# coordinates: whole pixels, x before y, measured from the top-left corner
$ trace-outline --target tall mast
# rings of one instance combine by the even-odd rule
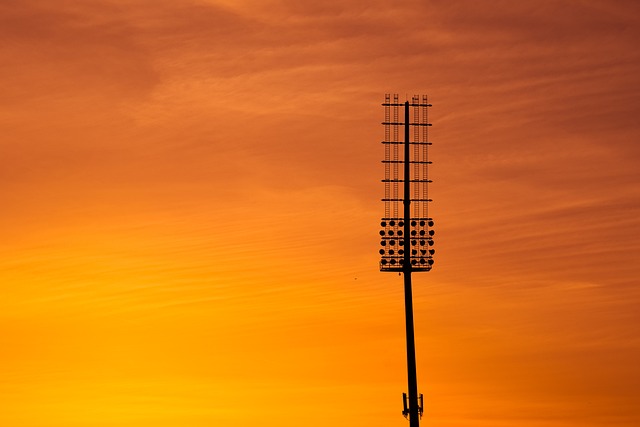
[[[405,249],[403,261],[404,290],[405,302],[406,336],[408,382],[408,404],[410,427],[418,427],[421,409],[418,403],[416,358],[413,314],[412,287],[411,277],[412,269],[410,252]],[[410,157],[410,125],[409,102],[405,101],[404,128],[404,193],[403,197],[404,215],[404,236],[409,236],[410,232],[411,218],[411,181],[410,174],[411,170]]]
[[[428,131],[427,108],[431,106],[427,101],[427,96],[414,96],[410,102],[399,103],[397,93],[392,99],[388,93],[383,104],[385,111],[385,139],[383,143],[385,147],[385,177],[383,181],[385,185],[385,215],[382,220],[380,271],[402,272],[404,280],[405,315],[408,381],[408,395],[403,393],[403,415],[409,418],[410,427],[419,427],[419,421],[423,412],[423,397],[418,394],[412,290],[412,272],[429,271],[432,267],[435,250],[430,248],[433,244],[433,221],[428,215],[428,183],[432,182],[428,178],[428,148],[431,144],[428,139]],[[402,126],[404,130],[404,141],[399,141],[399,130]],[[404,121],[399,121],[399,109],[404,108]],[[400,215],[400,201],[403,209]],[[401,193],[399,183],[403,184]],[[413,122],[410,120],[413,111]],[[400,147],[403,148],[401,157]]]

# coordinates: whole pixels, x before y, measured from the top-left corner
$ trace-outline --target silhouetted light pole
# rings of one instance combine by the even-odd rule
[[[404,275],[408,384],[408,394],[403,394],[403,415],[409,418],[410,427],[418,427],[423,411],[423,396],[417,392],[417,380],[411,276],[413,272],[428,271],[432,269],[434,251],[433,247],[434,224],[428,213],[428,184],[432,181],[428,180],[428,148],[431,144],[428,139],[428,109],[427,96],[413,96],[411,102],[399,103],[397,94],[386,94],[384,103],[385,119],[384,159],[385,175],[383,180],[385,189],[385,213],[381,223],[380,270],[384,272],[398,272]],[[399,129],[404,129],[404,141],[399,140]],[[405,119],[401,122],[399,114],[402,110]],[[400,202],[403,208],[401,213]]]

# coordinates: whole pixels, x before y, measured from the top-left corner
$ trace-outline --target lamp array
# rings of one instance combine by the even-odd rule
[[[399,218],[386,218],[381,221],[380,240],[381,249],[378,251],[381,256],[380,269],[388,271],[403,271],[406,257],[406,251],[409,251],[409,260],[412,270],[428,271],[434,263],[433,256],[436,252],[433,248],[435,231],[433,229],[434,223],[431,218],[419,218],[411,219],[410,224],[409,238],[405,239],[405,223],[403,219]]]

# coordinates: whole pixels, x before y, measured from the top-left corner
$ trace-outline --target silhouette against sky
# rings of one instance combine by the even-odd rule
[[[0,3],[0,164],[0,377],[0,425],[13,427],[278,426],[403,426],[401,396],[406,389],[402,280],[379,272],[379,226],[382,213],[383,94],[429,94],[433,168],[430,212],[437,221],[437,262],[431,272],[414,277],[414,295],[419,391],[426,398],[423,424],[435,427],[634,427],[640,424],[640,342],[639,338],[640,194],[640,104],[640,5],[631,1],[297,1],[25,0]]]

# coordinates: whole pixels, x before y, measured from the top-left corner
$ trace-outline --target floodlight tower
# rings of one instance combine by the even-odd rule
[[[383,181],[385,190],[383,201],[385,205],[385,213],[381,223],[380,271],[402,273],[404,277],[408,382],[408,394],[403,394],[403,415],[409,418],[410,427],[419,427],[419,421],[423,412],[423,396],[417,392],[417,380],[411,276],[413,272],[430,271],[433,264],[434,224],[428,213],[428,206],[431,201],[428,197],[428,167],[431,163],[428,158],[428,148],[431,144],[428,139],[428,107],[427,96],[414,95],[410,101],[399,103],[397,94],[385,94],[384,110],[385,118],[383,123],[385,131],[384,148],[385,156],[383,161],[385,172]],[[400,140],[400,129],[404,131],[404,141]],[[404,113],[404,121],[400,120],[400,112]]]

